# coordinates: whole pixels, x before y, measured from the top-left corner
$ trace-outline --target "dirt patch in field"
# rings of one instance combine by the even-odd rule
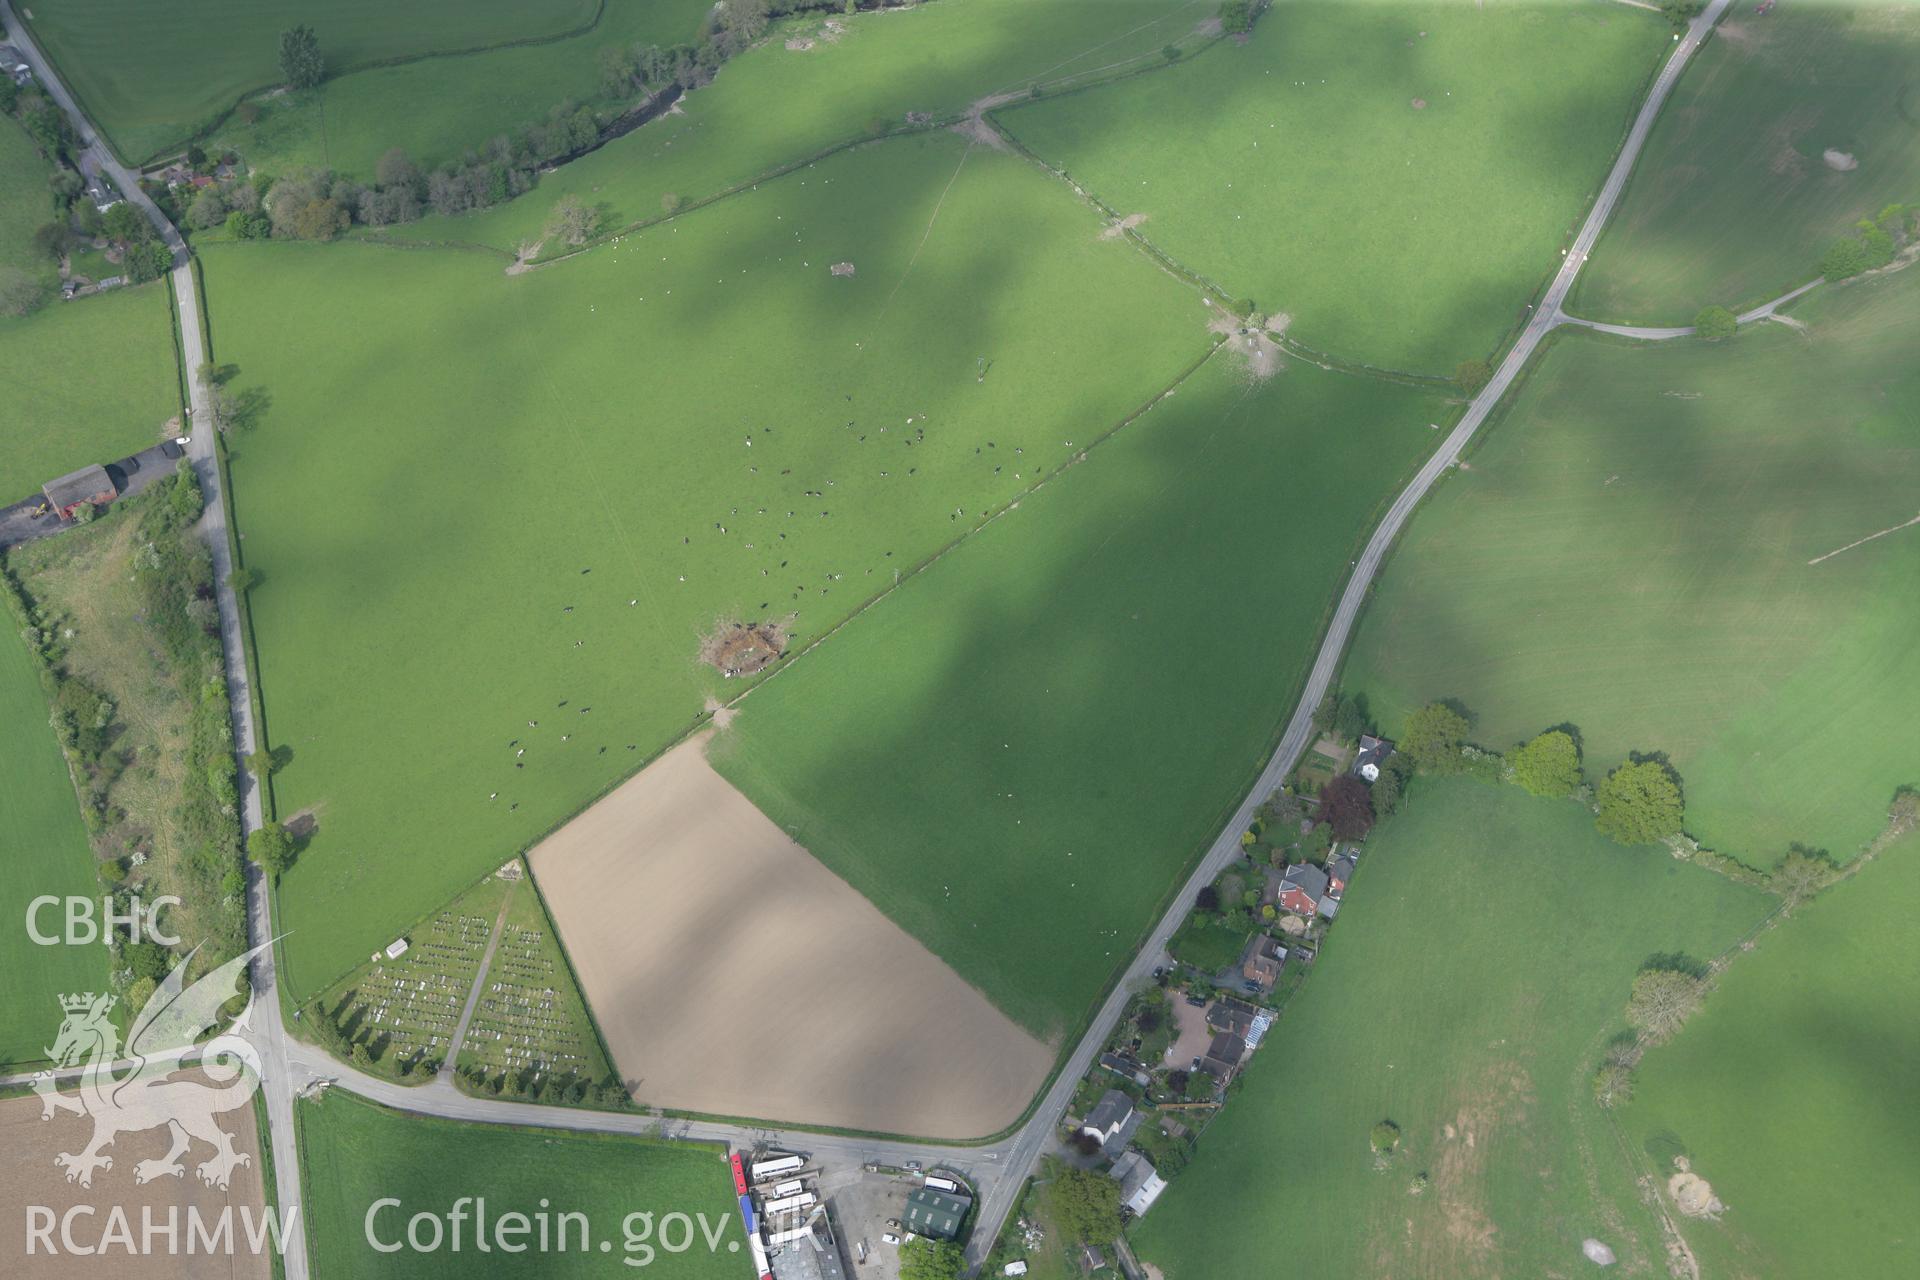
[[[1258,316],[1236,317],[1214,308],[1208,326],[1209,331],[1226,337],[1225,347],[1253,381],[1263,382],[1285,368],[1280,347],[1268,334],[1266,320]]]
[[[1425,99],[1416,97],[1411,100],[1411,108],[1417,111],[1426,109],[1428,104]]]
[[[1858,160],[1854,155],[1834,148],[1828,148],[1823,151],[1822,156],[1823,161],[1830,169],[1841,172],[1848,172],[1858,168]]]
[[[719,624],[700,644],[700,660],[729,678],[756,674],[772,664],[785,652],[788,639],[785,622],[745,623],[727,620]]]
[[[715,1114],[954,1138],[984,1136],[1013,1122],[1045,1079],[1054,1055],[796,843],[709,766],[704,733],[676,747],[537,847],[529,860],[627,1088],[644,1104]]]
[[[505,270],[505,274],[512,276],[526,273],[533,268],[533,261],[544,246],[544,239],[522,242],[517,251],[514,260]]]
[[[1667,1192],[1680,1213],[1687,1217],[1717,1218],[1726,1206],[1717,1199],[1709,1182],[1692,1171],[1686,1157],[1679,1157],[1674,1162],[1675,1171],[1667,1180]]]
[[[212,1147],[196,1143],[183,1158],[182,1176],[160,1176],[143,1185],[136,1181],[136,1164],[165,1157],[171,1145],[166,1127],[119,1135],[106,1151],[114,1164],[94,1174],[91,1188],[68,1182],[55,1161],[57,1154],[82,1152],[92,1137],[93,1119],[63,1111],[43,1121],[41,1099],[30,1094],[0,1101],[0,1149],[7,1157],[0,1171],[0,1219],[9,1224],[0,1248],[0,1274],[51,1280],[137,1275],[142,1280],[265,1280],[272,1272],[267,1255],[248,1252],[246,1226],[259,1223],[264,1201],[260,1147],[251,1104],[217,1114],[217,1123],[252,1160],[234,1171],[225,1191],[206,1185],[196,1174],[196,1166],[213,1155]],[[143,1206],[150,1207],[154,1221],[163,1226],[171,1209],[179,1222],[177,1252],[168,1253],[164,1234],[155,1237],[155,1249],[138,1257],[106,1235],[116,1210],[125,1216],[136,1249],[141,1243]],[[231,1209],[233,1253],[187,1253],[186,1238],[191,1213],[211,1232],[217,1231],[223,1210]],[[41,1241],[30,1261],[25,1256],[30,1207],[42,1207],[54,1214],[53,1252]],[[91,1206],[94,1216],[77,1215],[73,1220],[75,1245],[104,1247],[96,1256],[74,1256],[62,1243],[57,1221],[75,1206]],[[199,1074],[189,1069],[174,1078],[192,1079]]]
[[[984,119],[987,113],[1026,96],[1016,92],[1004,92],[987,96],[971,104],[962,120],[951,127],[957,132],[977,143],[1002,151],[1010,150],[1001,134]]]
[[[1114,240],[1121,239],[1125,232],[1133,230],[1144,224],[1149,219],[1146,213],[1133,213],[1109,222],[1098,235],[1101,240]]]

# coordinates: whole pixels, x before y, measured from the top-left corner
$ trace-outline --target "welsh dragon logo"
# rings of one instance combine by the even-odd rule
[[[184,1174],[183,1160],[197,1143],[213,1147],[213,1155],[195,1167],[200,1180],[213,1187],[227,1189],[234,1169],[252,1163],[213,1118],[247,1104],[259,1085],[260,1061],[256,1050],[242,1038],[252,1011],[252,997],[232,1029],[195,1048],[195,1039],[218,1023],[220,1008],[232,998],[244,967],[271,943],[249,950],[186,987],[184,974],[194,955],[187,956],[167,976],[135,1018],[122,1054],[118,1031],[108,1017],[117,997],[90,993],[61,996],[64,1019],[54,1045],[46,1050],[53,1067],[35,1076],[33,1087],[43,1100],[43,1122],[62,1111],[91,1116],[95,1125],[90,1142],[79,1152],[55,1156],[68,1181],[90,1188],[96,1170],[110,1170],[114,1161],[105,1151],[121,1133],[137,1133],[165,1126],[171,1130],[171,1148],[162,1158],[139,1161],[134,1168],[137,1183]],[[81,1065],[77,1094],[61,1093],[55,1075]],[[188,1058],[197,1058],[206,1079],[168,1079]]]

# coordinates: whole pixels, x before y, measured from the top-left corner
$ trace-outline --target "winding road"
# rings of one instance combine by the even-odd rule
[[[1631,337],[1668,338],[1691,332],[1601,324],[1566,316],[1564,301],[1611,214],[1658,114],[1684,68],[1731,0],[1714,0],[1687,27],[1655,80],[1583,225],[1524,329],[1460,420],[1385,513],[1352,569],[1293,713],[1266,767],[1118,981],[1024,1126],[995,1142],[971,1146],[845,1136],[736,1124],[567,1109],[470,1097],[444,1077],[421,1086],[401,1086],[359,1072],[286,1032],[271,949],[253,965],[254,1010],[248,1036],[260,1054],[279,1205],[284,1214],[300,1203],[301,1186],[293,1116],[294,1094],[321,1080],[399,1110],[459,1120],[611,1133],[645,1133],[749,1147],[761,1143],[813,1153],[814,1161],[946,1164],[970,1176],[982,1197],[967,1255],[972,1267],[982,1263],[1053,1137],[1080,1079],[1088,1072],[1130,995],[1150,978],[1198,891],[1241,855],[1240,837],[1262,802],[1278,787],[1313,737],[1312,714],[1328,691],[1376,574],[1402,528],[1435,483],[1447,473],[1545,338],[1557,326],[1570,323]],[[176,256],[172,275],[191,390],[191,457],[208,499],[202,527],[214,557],[236,746],[243,757],[257,744],[238,600],[226,582],[232,567],[227,512],[205,391],[192,376],[204,360],[197,296],[183,240],[96,135],[5,0],[0,13],[39,80],[73,119],[84,144],[83,168],[108,174],[128,199],[144,210]],[[271,937],[271,894],[262,876],[249,868],[249,934],[255,945]],[[308,1280],[305,1232],[294,1231],[284,1260],[286,1280]],[[262,822],[261,796],[242,769],[245,829],[255,831]],[[1809,288],[1811,284],[1740,318],[1761,319]]]

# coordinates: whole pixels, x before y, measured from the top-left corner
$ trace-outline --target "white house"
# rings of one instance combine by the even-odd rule
[[[1119,1090],[1108,1090],[1085,1118],[1080,1132],[1091,1136],[1104,1145],[1113,1141],[1133,1117],[1134,1111],[1131,1099]]]

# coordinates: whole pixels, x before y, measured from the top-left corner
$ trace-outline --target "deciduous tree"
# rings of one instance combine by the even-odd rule
[[[949,1241],[936,1242],[923,1236],[906,1242],[899,1251],[901,1280],[958,1280],[965,1270],[964,1252],[959,1245]]]
[[[270,874],[277,876],[286,870],[292,863],[295,851],[295,842],[282,823],[270,822],[251,834],[247,841],[248,856]]]
[[[1460,752],[1469,728],[1467,718],[1444,702],[1432,702],[1409,715],[1398,745],[1420,771],[1437,774],[1457,773],[1463,768]]]
[[[1469,395],[1476,394],[1484,387],[1491,376],[1492,370],[1487,360],[1479,358],[1461,361],[1456,370],[1454,381],[1460,390]]]
[[[316,87],[325,77],[325,68],[316,33],[309,25],[301,24],[282,32],[280,39],[279,65],[290,86],[298,91]]]
[[[1067,1167],[1056,1167],[1046,1193],[1049,1215],[1068,1239],[1080,1243],[1104,1244],[1119,1236],[1121,1228],[1119,1186],[1112,1178],[1100,1173]]]
[[[1539,796],[1560,797],[1571,794],[1582,781],[1579,749],[1571,736],[1564,731],[1551,730],[1538,735],[1518,749],[1513,756],[1514,780],[1531,793]]]
[[[1695,318],[1694,328],[1697,335],[1708,340],[1720,340],[1733,336],[1738,328],[1737,317],[1725,306],[1711,305],[1702,309]]]
[[[1344,774],[1323,785],[1319,793],[1319,816],[1329,827],[1334,837],[1343,840],[1364,839],[1374,823],[1375,815],[1371,793],[1366,782],[1349,774]]]
[[[1702,1001],[1708,984],[1702,975],[1675,968],[1650,968],[1643,971],[1635,978],[1627,1009],[1627,1021],[1649,1043],[1660,1044],[1676,1034]]]
[[[1809,849],[1797,844],[1785,855],[1770,877],[1770,885],[1781,895],[1786,910],[1790,912],[1837,879],[1839,869],[1825,851]]]
[[[1620,765],[1601,782],[1597,795],[1597,829],[1617,842],[1630,845],[1652,843],[1681,831],[1683,820],[1683,803],[1680,789],[1671,768],[1657,760],[1639,760]]]
[[[595,218],[593,210],[576,195],[569,193],[561,197],[552,210],[546,228],[549,236],[576,247],[584,244],[593,234]]]

